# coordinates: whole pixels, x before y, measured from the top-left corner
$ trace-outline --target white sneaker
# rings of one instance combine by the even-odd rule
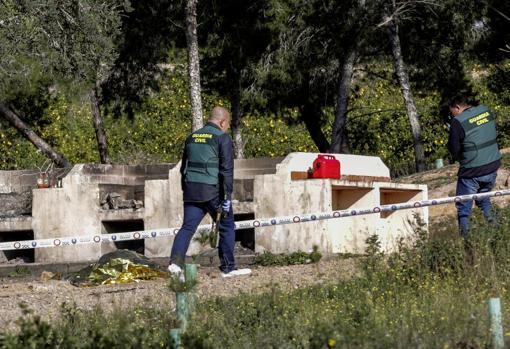
[[[167,269],[168,269],[169,273],[174,277],[178,277],[180,282],[184,283],[185,281],[185,276],[182,269],[179,265],[174,264],[170,264],[172,265],[169,265]]]
[[[246,268],[244,269],[239,269],[233,270],[227,273],[221,273],[221,276],[225,278],[238,276],[247,275],[251,274],[251,269]]]

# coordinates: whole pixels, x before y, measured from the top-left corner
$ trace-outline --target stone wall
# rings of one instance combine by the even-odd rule
[[[0,219],[6,217],[13,217],[31,214],[32,202],[32,189],[36,187],[37,183],[38,171],[25,170],[27,171],[0,171]]]

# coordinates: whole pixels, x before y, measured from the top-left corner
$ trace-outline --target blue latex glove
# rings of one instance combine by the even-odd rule
[[[228,213],[230,210],[231,204],[231,200],[224,200],[223,202],[222,200],[221,206],[220,204],[223,213]]]

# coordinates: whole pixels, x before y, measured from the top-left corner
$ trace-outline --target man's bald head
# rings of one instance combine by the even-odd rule
[[[209,116],[208,121],[213,123],[219,126],[222,130],[226,132],[230,127],[231,116],[229,111],[225,108],[220,106],[215,106],[212,110]]]
[[[226,119],[230,120],[230,113],[226,108],[219,106],[215,106],[212,110],[210,114],[208,122],[209,121],[217,121],[226,120]]]

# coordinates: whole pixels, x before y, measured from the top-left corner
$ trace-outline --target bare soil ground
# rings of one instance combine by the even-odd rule
[[[5,278],[0,280],[0,328],[10,327],[14,326],[14,320],[20,317],[21,313],[19,303],[25,303],[45,319],[49,320],[56,317],[63,302],[74,303],[81,309],[93,309],[96,305],[109,311],[115,307],[131,307],[136,305],[167,306],[173,307],[175,300],[175,295],[167,288],[167,280],[163,279],[134,283],[80,288],[72,285],[67,281],[53,280],[48,281],[28,279]],[[289,290],[351,277],[356,272],[356,259],[346,259],[334,258],[313,264],[279,267],[254,267],[252,275],[235,278],[222,278],[217,268],[209,267],[199,267],[197,292],[199,299],[221,296],[231,296],[243,293],[259,293],[267,291],[276,286],[285,290]]]

